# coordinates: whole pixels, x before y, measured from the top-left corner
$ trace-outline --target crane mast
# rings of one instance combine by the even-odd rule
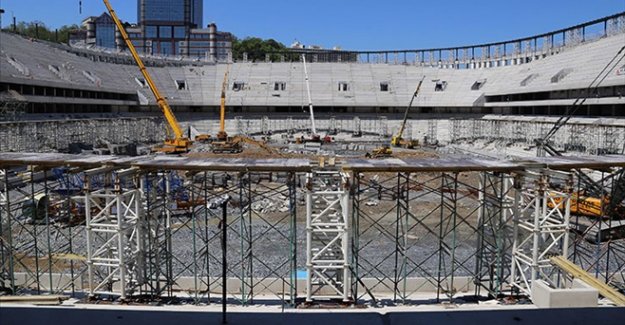
[[[103,0],[104,3],[108,11],[115,23],[126,45],[130,51],[146,82],[156,99],[157,103],[161,109],[169,126],[173,132],[174,136],[174,139],[165,139],[165,147],[161,151],[169,153],[180,153],[187,152],[192,143],[189,139],[185,137],[183,131],[166,99],[161,94],[147,70],[143,62],[131,41],[125,29],[111,5],[109,0]]]

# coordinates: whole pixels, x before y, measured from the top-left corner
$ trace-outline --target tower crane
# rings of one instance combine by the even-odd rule
[[[111,5],[109,0],[103,0],[104,3],[110,15],[114,21],[124,41],[141,72],[148,86],[156,99],[157,103],[161,109],[170,128],[173,133],[173,138],[166,139],[163,146],[156,150],[161,152],[176,154],[188,152],[193,142],[188,138],[184,136],[184,133],[173,112],[169,104],[165,98],[160,92],[147,70],[147,69],[131,41],[125,29]]]

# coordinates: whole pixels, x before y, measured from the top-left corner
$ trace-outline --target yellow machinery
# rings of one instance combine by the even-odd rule
[[[375,149],[371,152],[366,154],[366,157],[371,158],[384,158],[392,156],[393,152],[391,147],[402,147],[412,149],[420,144],[415,140],[407,141],[403,139],[403,133],[404,133],[410,109],[411,109],[415,99],[419,93],[425,77],[423,77],[419,83],[405,112],[403,120],[398,133],[392,137],[391,142],[391,146],[384,145]]]
[[[273,155],[281,155],[278,151],[270,147],[266,143],[244,136],[236,136],[230,139],[225,129],[225,117],[226,93],[228,85],[229,72],[230,66],[226,70],[222,84],[220,104],[220,129],[217,135],[217,141],[212,142],[212,153],[225,153],[234,154],[243,152],[243,143],[251,144],[258,147]]]
[[[386,145],[375,149],[371,152],[366,154],[367,159],[368,158],[384,158],[391,157],[393,152],[390,146]]]
[[[146,82],[153,94],[166,119],[169,126],[173,132],[173,139],[166,139],[163,147],[157,149],[157,151],[176,154],[179,153],[187,153],[193,142],[185,136],[171,108],[166,100],[161,94],[147,70],[130,39],[116,13],[108,0],[103,0],[104,3],[121,34],[121,35],[138,66]]]
[[[212,147],[212,153],[228,153],[232,154],[241,153],[243,150],[243,143],[251,144],[260,148],[264,150],[268,153],[273,155],[280,156],[281,154],[279,151],[269,146],[264,142],[258,141],[248,137],[244,136],[236,136],[232,138],[225,141],[217,141],[213,142]]]
[[[226,70],[222,84],[220,103],[220,130],[217,135],[217,139],[220,141],[227,141],[228,136],[225,130],[225,114],[226,94],[226,90],[228,85],[228,81],[229,71],[230,66],[228,66]]]
[[[408,116],[413,104],[419,93],[425,77],[424,76],[419,83],[411,99],[410,103],[405,112],[404,118],[397,135],[393,136],[391,141],[391,145],[395,147],[403,147],[412,148],[419,145],[417,141],[407,141],[403,139],[403,134],[405,130],[406,125]]]
[[[604,214],[603,213],[603,206],[607,207],[609,205],[609,201],[606,197],[602,200],[598,198],[592,197],[587,197],[579,194],[579,193],[575,193],[571,195],[570,204],[570,212],[574,215],[578,215],[595,218],[602,218]],[[548,201],[548,206],[553,209],[557,206],[560,210],[564,210],[564,204],[561,204],[563,198],[558,196],[559,197],[554,197]]]
[[[200,134],[196,136],[195,137],[195,141],[198,142],[205,143],[210,142],[211,138],[212,137],[208,134]]]

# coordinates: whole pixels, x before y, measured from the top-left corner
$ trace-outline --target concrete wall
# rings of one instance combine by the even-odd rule
[[[228,313],[228,324],[277,324],[294,324],[303,325],[310,324],[339,325],[352,324],[366,325],[419,324],[473,325],[522,324],[540,325],[564,324],[568,325],[603,324],[625,324],[625,308],[593,308],[589,309],[536,309],[473,311],[400,312],[377,313],[375,309],[358,311],[317,311],[303,312],[299,310],[282,313],[265,313],[257,311]],[[139,311],[123,309],[105,310],[89,310],[78,307],[10,307],[2,306],[0,310],[0,320],[3,325],[79,324],[100,325],[126,325],[193,324],[221,324],[221,313],[217,311],[211,312],[186,312],[158,311],[158,307]]]

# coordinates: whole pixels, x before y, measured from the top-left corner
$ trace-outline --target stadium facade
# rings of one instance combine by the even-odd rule
[[[580,114],[587,116],[625,116],[625,61],[621,63],[593,88],[589,85],[622,48],[625,29],[625,12],[615,15],[550,33],[504,42],[455,48],[380,52],[359,52],[359,62],[314,62],[309,65],[313,102],[320,112],[392,114],[402,112],[419,80],[425,78],[422,94],[416,101],[417,112],[423,114],[505,114],[560,115],[580,97],[588,97]],[[78,49],[60,45],[25,39],[15,35],[3,34],[0,85],[0,91],[16,91],[28,101],[27,113],[80,113],[157,111],[154,99],[129,55]],[[235,112],[263,113],[268,112],[291,114],[301,113],[306,101],[302,62],[268,62],[233,62],[230,68],[228,106]],[[176,111],[213,113],[218,106],[222,80],[228,65],[203,61],[163,59],[147,56],[146,61],[159,86]]]

